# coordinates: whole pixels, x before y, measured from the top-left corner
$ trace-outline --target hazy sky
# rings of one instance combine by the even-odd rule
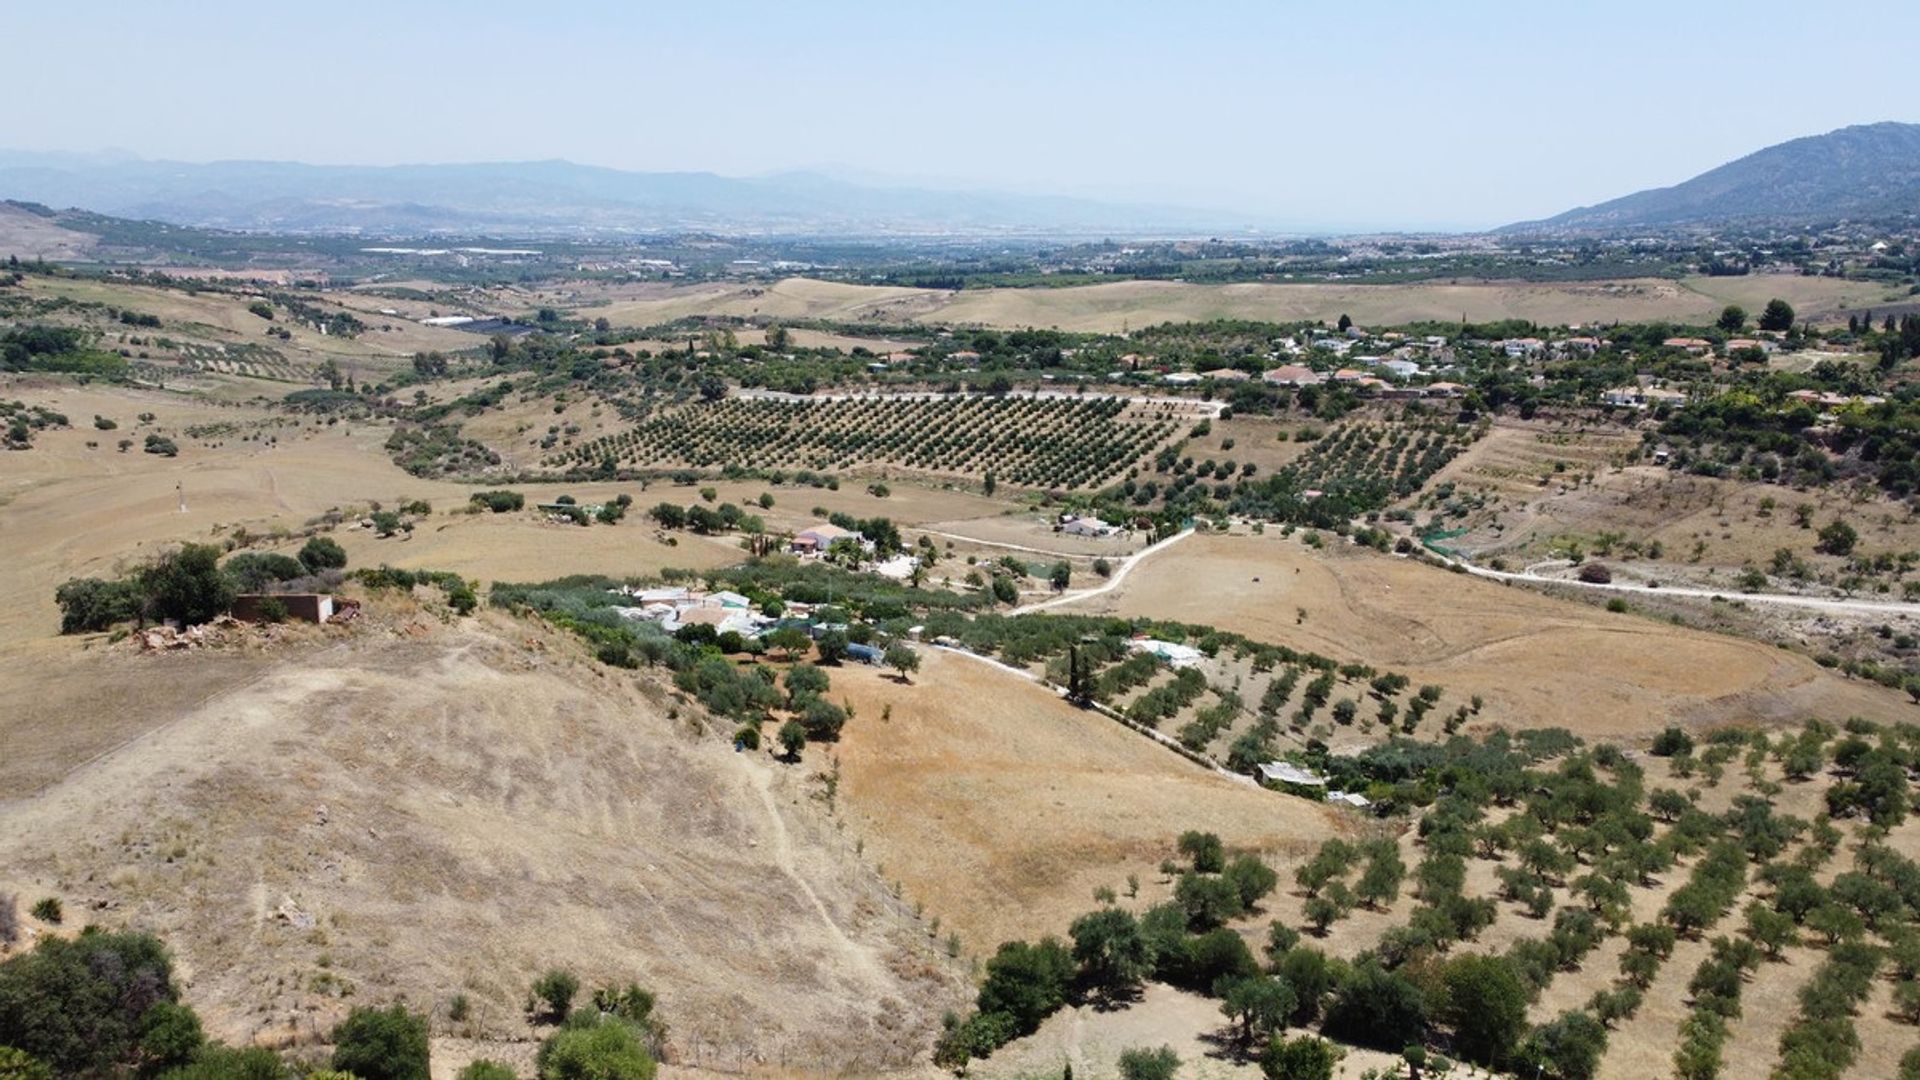
[[[556,158],[639,170],[703,170],[738,175],[811,167],[987,187],[1233,207],[1318,227],[1481,226],[1540,216],[1685,177],[1774,142],[1864,121],[1920,119],[1910,66],[1898,51],[1920,31],[1916,0],[1801,2],[1268,2],[1264,3],[834,2],[528,3],[276,3],[179,0],[16,2],[7,4],[5,69],[15,97],[0,123],[0,147],[31,150],[122,150],[176,160],[249,158],[373,164]]]

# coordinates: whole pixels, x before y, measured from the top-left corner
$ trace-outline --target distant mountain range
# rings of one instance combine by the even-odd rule
[[[241,230],[339,232],[416,235],[437,233],[594,234],[660,231],[902,233],[1096,233],[1195,232],[1251,225],[1220,212],[1072,198],[858,184],[807,171],[743,179],[698,172],[632,172],[559,161],[373,167],[242,161],[191,164],[116,156],[0,152],[0,197],[178,224]]]
[[[1505,232],[1613,232],[1637,229],[1711,227],[1739,223],[1777,222],[1786,224],[1920,215],[1920,124],[1886,122],[1842,128],[1827,134],[1800,138],[1766,148],[1671,187],[1643,191],[1594,206],[1575,209],[1551,218],[1507,226]]]

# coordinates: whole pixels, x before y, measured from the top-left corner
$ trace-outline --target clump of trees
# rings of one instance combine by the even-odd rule
[[[62,633],[76,633],[103,630],[125,621],[178,621],[182,626],[204,623],[229,609],[236,593],[235,581],[220,567],[221,549],[210,544],[188,544],[158,556],[129,578],[112,581],[94,578],[71,579],[57,588],[54,596],[62,611]]]
[[[237,594],[309,587],[330,589],[347,563],[346,552],[328,536],[311,537],[295,556],[269,552],[242,551],[222,562],[222,550],[214,545],[190,543],[155,557],[130,576],[118,579],[72,578],[55,589],[55,600],[61,610],[61,633],[67,634],[103,631],[125,622],[149,623],[173,621],[185,626],[205,623],[229,610]]]
[[[1181,837],[1179,847],[1192,868],[1180,874],[1173,899],[1139,915],[1108,904],[1073,921],[1066,942],[1050,937],[1004,943],[989,961],[974,1012],[949,1024],[936,1051],[937,1062],[957,1067],[1035,1029],[1049,1015],[1071,1001],[1122,1002],[1135,998],[1144,979],[1156,978],[1218,998],[1246,1048],[1254,1053],[1296,1013],[1301,991],[1261,966],[1240,936],[1224,924],[1255,910],[1277,883],[1276,873],[1253,853],[1228,853],[1216,835],[1191,831]],[[1310,979],[1302,980],[1308,992],[1318,992]]]

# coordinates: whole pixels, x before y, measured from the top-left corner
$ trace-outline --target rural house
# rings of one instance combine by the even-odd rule
[[[849,539],[867,546],[864,538],[859,532],[824,523],[810,527],[796,534],[791,541],[789,547],[792,553],[802,555],[817,555],[825,552],[836,540]]]
[[[1296,386],[1317,385],[1323,381],[1321,376],[1310,368],[1300,365],[1284,365],[1265,372],[1262,379],[1269,384],[1279,386]]]

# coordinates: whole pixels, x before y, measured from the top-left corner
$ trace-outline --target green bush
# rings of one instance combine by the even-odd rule
[[[1135,1048],[1122,1051],[1118,1064],[1122,1080],[1172,1080],[1181,1064],[1177,1055],[1168,1045],[1154,1049]]]
[[[227,558],[224,569],[239,591],[252,593],[262,591],[273,584],[301,577],[310,572],[304,563],[293,557],[277,553],[242,552]]]
[[[170,961],[159,941],[145,934],[89,931],[73,939],[45,936],[33,950],[0,963],[0,1046],[14,1047],[46,1065],[58,1076],[121,1075],[141,1058],[141,1042],[156,1006],[178,1003]]]
[[[1339,1051],[1331,1044],[1308,1034],[1292,1039],[1275,1038],[1261,1055],[1260,1065],[1267,1080],[1331,1080],[1333,1069],[1339,1058]]]
[[[652,1080],[656,1071],[656,1063],[643,1045],[633,1026],[620,1019],[584,1012],[572,1018],[543,1044],[535,1060],[540,1080]]]
[[[0,1080],[54,1080],[54,1075],[51,1069],[44,1063],[23,1051],[10,1047],[0,1046]]]
[[[430,1080],[428,1028],[425,1017],[409,1012],[403,1005],[395,1004],[386,1009],[355,1007],[333,1033],[335,1048],[331,1063],[333,1069],[352,1074],[360,1080]]]
[[[68,634],[103,631],[118,623],[132,620],[140,614],[141,597],[133,582],[125,581],[108,581],[96,578],[76,578],[65,582],[55,590],[55,599],[62,612],[61,633]]]
[[[309,539],[298,552],[298,560],[311,572],[317,572],[328,569],[340,569],[345,567],[348,561],[347,554],[338,542],[330,537],[318,536]]]
[[[294,1080],[296,1074],[272,1051],[262,1047],[234,1048],[209,1043],[190,1064],[163,1073],[163,1080]],[[320,1080],[320,1073],[310,1075],[309,1080]]]
[[[469,500],[472,504],[483,507],[493,513],[501,513],[521,510],[524,506],[524,496],[520,493],[511,491],[498,490],[473,493]]]
[[[563,1020],[568,1014],[574,997],[578,992],[580,985],[578,978],[568,971],[557,969],[551,969],[535,980],[531,988],[534,999],[545,1006],[542,1015],[553,1021]]]
[[[178,621],[183,627],[205,623],[231,608],[235,591],[232,583],[219,567],[220,550],[211,545],[189,543],[174,551],[161,555],[140,571],[137,580],[153,616],[158,619]]]

